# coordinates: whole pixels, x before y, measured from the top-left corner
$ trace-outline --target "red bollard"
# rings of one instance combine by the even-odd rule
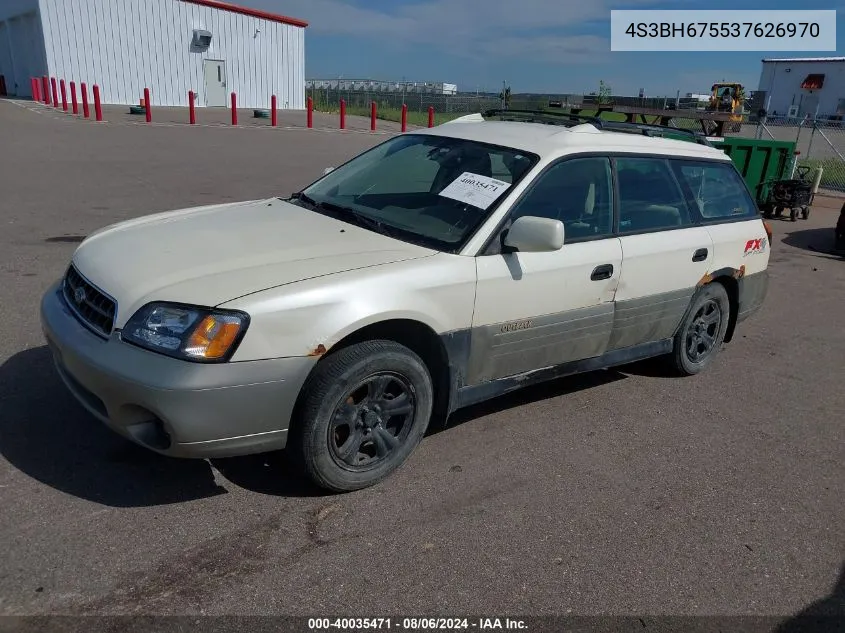
[[[95,84],[93,87],[93,91],[95,110],[95,116],[97,121],[102,121],[102,113],[100,91],[99,86]]]
[[[374,132],[376,131],[377,111],[377,104],[374,100],[371,104],[371,131]]]
[[[278,123],[277,118],[277,99],[276,95],[271,95],[271,123],[272,127],[276,127]]]
[[[72,111],[74,115],[78,115],[78,103],[77,98],[76,87],[75,82],[71,81],[70,84],[71,99],[72,107]]]
[[[60,82],[60,87],[62,106],[63,111],[67,112],[68,110],[67,93],[65,80],[63,78]]]
[[[86,83],[82,82],[80,88],[83,107],[83,115],[87,120],[90,116],[90,112],[88,98],[87,87]]]
[[[40,96],[39,85],[38,79],[33,77],[31,83],[32,84],[31,88],[32,98],[33,102],[41,102]]]
[[[145,108],[146,122],[149,123],[152,121],[152,108],[150,100],[150,92],[149,88],[144,88],[144,102]]]
[[[401,117],[401,133],[405,133],[407,129],[407,104],[403,104],[402,108]]]
[[[43,100],[45,104],[49,104],[49,82],[47,76],[42,76],[42,80]]]
[[[231,96],[231,111],[232,125],[237,127],[238,123],[237,104],[237,100],[236,93],[232,91]]]
[[[428,110],[428,126],[429,128],[434,127],[434,107],[430,106]]]
[[[345,129],[346,105],[345,100],[341,99],[340,102],[340,128],[341,130]]]
[[[189,109],[189,121],[191,125],[196,124],[195,101],[195,95],[193,91],[188,91]]]
[[[313,128],[313,98],[308,96],[307,105],[307,128]]]
[[[7,90],[6,86],[5,77],[4,75],[0,75],[0,96],[7,96]]]
[[[51,78],[52,103],[54,108],[58,108],[59,106],[57,86],[57,82],[55,78]]]

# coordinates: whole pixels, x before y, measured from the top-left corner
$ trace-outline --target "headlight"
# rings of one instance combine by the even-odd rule
[[[249,315],[239,311],[220,310],[195,306],[167,303],[150,303],[138,310],[128,321],[121,334],[122,339],[142,347],[174,357],[201,362],[222,362],[231,357],[249,325]]]

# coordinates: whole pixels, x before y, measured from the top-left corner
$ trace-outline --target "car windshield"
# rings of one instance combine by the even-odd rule
[[[460,139],[421,134],[409,134],[396,137],[354,158],[293,197],[298,202],[313,209],[391,236],[450,252],[456,251],[474,232],[511,187],[521,179],[536,162],[536,156],[515,150]]]

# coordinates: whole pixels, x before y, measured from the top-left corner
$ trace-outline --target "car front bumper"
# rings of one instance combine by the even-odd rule
[[[58,282],[43,296],[40,313],[42,329],[53,355],[57,371],[72,394],[87,410],[117,433],[153,451],[170,456],[195,458],[226,457],[284,449],[295,401],[316,359],[307,357],[207,364],[178,360],[125,343],[114,333],[107,339],[97,336],[80,323],[67,307]]]

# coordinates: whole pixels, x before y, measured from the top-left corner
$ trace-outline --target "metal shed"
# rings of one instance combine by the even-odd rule
[[[305,21],[213,0],[4,0],[0,5],[0,75],[4,76],[8,95],[31,96],[30,77],[46,76],[99,86],[104,104],[138,104],[145,88],[150,88],[152,106],[186,106],[188,91],[196,92],[196,106],[229,106],[228,94],[237,92],[239,108],[267,108],[274,93],[280,108],[305,109]]]

